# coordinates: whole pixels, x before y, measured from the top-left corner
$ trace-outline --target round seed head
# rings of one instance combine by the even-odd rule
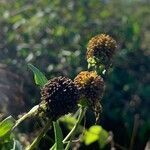
[[[93,104],[95,100],[96,101],[98,100],[102,97],[104,90],[104,82],[102,77],[97,75],[97,73],[93,71],[83,71],[79,73],[74,80],[74,82],[77,86],[80,93],[80,97],[83,98],[84,98],[89,101],[89,102]]]
[[[116,46],[116,41],[111,37],[108,35],[104,34],[100,34],[92,38],[89,42],[87,46],[87,58],[88,62],[92,57],[92,59],[94,58],[97,63],[100,63],[105,66],[109,66],[111,64],[109,64],[116,50],[117,44]]]
[[[46,102],[46,115],[52,119],[53,120],[55,120],[64,115],[70,113],[74,111],[77,106],[77,101],[79,98],[78,90],[76,86],[71,79],[68,79],[70,78],[59,76],[61,77],[56,77],[50,80],[46,83],[41,91],[41,98],[43,102]]]

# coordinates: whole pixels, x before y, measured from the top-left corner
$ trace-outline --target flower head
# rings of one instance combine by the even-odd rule
[[[41,98],[43,102],[46,102],[46,115],[54,120],[55,120],[64,115],[70,113],[74,111],[77,105],[77,100],[79,99],[78,90],[77,88],[71,79],[68,79],[70,78],[59,76],[61,77],[56,77],[50,80],[46,83],[41,91]]]
[[[85,98],[89,102],[93,104],[94,102],[94,101],[98,100],[102,97],[104,90],[104,82],[102,77],[97,75],[97,73],[93,71],[83,71],[81,72],[75,77],[74,82],[77,86],[79,90],[80,94],[81,99],[82,98]]]
[[[110,64],[110,62],[116,50],[116,42],[113,38],[108,35],[102,34],[100,34],[92,38],[89,42],[87,46],[87,61],[90,62],[93,58],[95,62],[99,64],[101,64],[105,66],[106,66],[106,69]]]

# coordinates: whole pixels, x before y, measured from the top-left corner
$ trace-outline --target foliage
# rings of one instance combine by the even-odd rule
[[[107,144],[107,140],[109,136],[108,132],[101,127],[102,126],[94,125],[96,126],[91,126],[86,132],[85,130],[85,134],[83,138],[83,139],[86,145],[89,145],[97,141],[98,141],[99,144],[101,149],[105,147],[104,146]]]
[[[48,80],[47,79],[42,72],[40,72],[37,68],[30,64],[28,64],[28,67],[33,71],[34,75],[34,79],[36,84],[42,87],[43,87],[43,85],[47,83]]]
[[[65,149],[63,148],[63,144],[62,140],[63,142],[63,137],[61,129],[58,123],[59,122],[55,122],[53,123],[54,127],[55,137],[56,149],[60,150],[58,149]]]
[[[0,123],[0,137],[2,137],[8,133],[9,131],[10,133],[10,131],[14,125],[15,123],[15,119],[11,116],[8,117],[1,122]]]
[[[119,51],[117,56],[115,58],[115,64],[108,76],[106,90],[102,104],[103,104],[103,112],[101,120],[101,125],[107,130],[113,132],[115,141],[124,146],[128,146],[132,132],[134,120],[134,116],[138,113],[139,117],[138,123],[139,127],[136,143],[134,149],[143,149],[149,137],[150,125],[148,105],[149,107],[149,92],[150,88],[149,83],[149,49],[149,42],[150,38],[149,27],[150,22],[149,17],[150,13],[149,2],[145,0],[130,0],[125,1],[121,0],[100,0],[102,1],[94,0],[69,1],[53,0],[21,1],[17,0],[13,1],[7,0],[2,0],[0,3],[0,24],[1,28],[0,35],[0,63],[6,64],[11,67],[17,72],[22,75],[25,81],[24,90],[28,92],[28,96],[31,100],[30,104],[33,104],[33,98],[38,97],[35,86],[32,83],[30,75],[25,67],[27,63],[32,63],[46,73],[46,76],[50,78],[56,75],[68,75],[73,78],[75,75],[87,66],[85,59],[86,45],[89,39],[94,35],[101,33],[107,33],[113,36],[119,44],[118,47]],[[88,120],[89,126],[92,124],[92,121]]]

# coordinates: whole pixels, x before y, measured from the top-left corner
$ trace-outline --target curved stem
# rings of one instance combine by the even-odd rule
[[[86,111],[86,108],[85,107],[81,107],[80,113],[77,121],[75,125],[69,133],[65,138],[63,141],[64,144],[70,137],[70,139],[65,149],[66,150],[68,150],[71,144],[71,142],[79,125],[81,122],[84,115]]]
[[[28,113],[27,113],[17,120],[15,124],[12,129],[13,130],[21,123],[28,118],[29,118],[35,115],[38,111],[39,105],[34,106]]]
[[[49,129],[51,125],[51,120],[48,120],[48,121],[45,126],[41,131],[37,137],[38,138],[35,138],[31,145],[29,147],[28,146],[26,150],[32,150],[36,148],[40,141],[47,132]]]
[[[65,138],[63,141],[63,144],[65,142],[70,138],[71,141],[73,137],[75,133],[75,132],[79,125],[85,113],[86,109],[85,107],[81,107],[80,113],[77,121],[75,125],[69,133]]]
[[[63,142],[65,145],[66,141],[68,143],[65,150],[66,150],[70,147],[71,141],[72,140],[77,129],[86,111],[86,107],[81,106],[80,111],[80,113],[76,123],[72,129],[64,139]],[[55,148],[55,144],[49,149],[52,150]],[[68,142],[69,137],[70,139]]]
[[[20,122],[21,123],[28,118],[32,117],[40,113],[39,108],[43,109],[44,111],[45,109],[45,104],[43,103],[44,104],[41,103],[39,104],[34,106],[30,111],[25,114],[20,118],[18,119],[12,129],[12,132],[19,124],[20,126]]]

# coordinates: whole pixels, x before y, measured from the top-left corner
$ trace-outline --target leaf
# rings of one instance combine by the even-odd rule
[[[66,123],[64,124],[68,127],[67,128],[71,130],[75,124],[77,120],[76,118],[70,115],[66,115],[62,117],[59,119],[59,120],[64,123]]]
[[[99,141],[98,141],[101,149],[104,148],[107,143],[107,140],[109,136],[109,133],[101,127],[101,131],[99,135]]]
[[[12,116],[10,116],[8,117],[1,122],[0,123],[0,137],[1,137],[7,134],[12,128],[15,124],[16,121],[15,120]]]
[[[63,136],[62,131],[60,127],[58,122],[53,122],[54,129],[55,137],[56,148],[54,149],[59,150],[63,150],[64,149],[63,146],[63,141],[62,143],[63,139]]]
[[[89,145],[95,142],[99,139],[99,134],[100,130],[99,127],[98,127],[93,126],[88,129],[90,130],[85,131],[84,137],[84,141],[86,145]]]
[[[90,130],[85,131],[85,133],[83,139],[86,145],[89,145],[97,141],[99,142],[101,148],[102,148],[106,145],[108,136],[109,136],[108,132],[101,127],[102,126],[95,125],[93,126],[92,126],[88,129]]]
[[[23,150],[21,143],[17,140],[14,139],[13,148],[10,150]]]
[[[45,85],[43,84],[46,84],[48,80],[45,76],[41,71],[31,64],[28,64],[28,66],[30,69],[30,71],[31,69],[34,74],[34,79],[36,84],[42,87]]]

